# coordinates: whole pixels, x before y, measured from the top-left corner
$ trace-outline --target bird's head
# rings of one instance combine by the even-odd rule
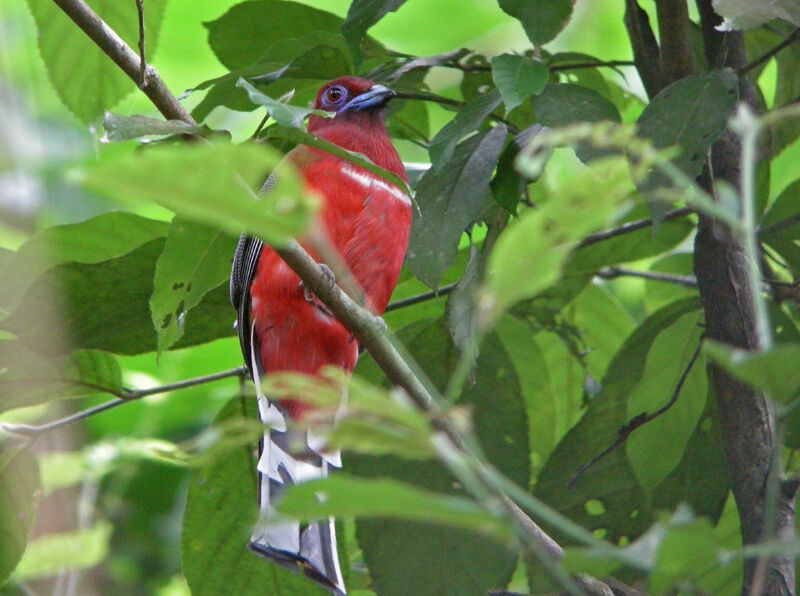
[[[376,84],[366,79],[349,76],[345,76],[336,79],[326,84],[319,90],[314,107],[321,110],[333,112],[340,116],[365,112],[377,113],[387,104],[390,99],[396,95],[394,91],[382,85]]]

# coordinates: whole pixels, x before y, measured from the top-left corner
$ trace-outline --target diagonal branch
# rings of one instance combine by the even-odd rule
[[[53,0],[131,79],[139,86],[165,118],[181,120],[193,126],[197,124],[191,116],[168,89],[153,67],[144,64],[144,81],[140,84],[140,69],[142,69],[142,62],[139,57],[116,32],[103,21],[83,0]]]

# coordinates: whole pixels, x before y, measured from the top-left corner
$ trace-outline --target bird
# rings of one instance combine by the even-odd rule
[[[332,518],[306,525],[282,520],[276,525],[274,505],[289,485],[327,476],[329,468],[341,468],[340,452],[331,450],[312,430],[301,431],[288,421],[301,420],[309,411],[309,405],[293,399],[272,400],[261,391],[261,379],[274,372],[294,372],[318,377],[324,367],[333,365],[351,374],[355,367],[360,348],[353,335],[302,282],[274,250],[255,237],[241,235],[233,259],[230,283],[230,300],[237,312],[236,324],[243,356],[256,387],[259,415],[265,429],[259,447],[259,519],[249,544],[251,550],[281,565],[304,574],[337,595],[346,593],[338,558],[335,524]],[[407,247],[411,220],[411,198],[405,189],[330,152],[300,144],[284,156],[300,173],[306,187],[323,198],[313,226],[315,239],[320,233],[363,295],[365,306],[378,317],[385,309],[399,277]],[[344,76],[324,84],[319,90],[313,108],[329,112],[332,118],[311,113],[307,132],[350,151],[361,153],[378,165],[407,181],[405,169],[384,124],[385,108],[396,92],[364,78]],[[322,273],[332,279],[331,270],[324,262],[310,234],[297,240],[320,265]],[[272,173],[261,189],[267,201],[276,176]]]

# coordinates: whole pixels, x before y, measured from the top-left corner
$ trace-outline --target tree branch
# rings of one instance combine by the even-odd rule
[[[588,235],[576,245],[578,250],[606,240],[653,226],[653,219],[643,219],[626,223],[616,228]],[[688,216],[694,212],[688,208],[681,208],[668,212],[663,216],[662,221],[670,221]]]
[[[19,435],[30,436],[37,436],[90,417],[120,405],[152,395],[169,392],[199,385],[235,376],[244,377],[247,373],[246,367],[242,366],[237,368],[156,387],[135,390],[127,389],[116,391],[109,389],[103,389],[104,392],[117,396],[118,398],[42,425],[32,425],[4,423],[0,425],[7,432]]]
[[[649,23],[649,18],[646,12],[641,8],[636,0],[626,0],[624,21],[632,47],[634,62],[647,94],[651,98],[658,94],[669,83],[661,67],[659,47]]]
[[[399,91],[396,96],[401,99],[407,99],[427,101],[461,108],[468,104],[467,102],[450,98],[427,92],[413,92]],[[494,112],[489,114],[489,118],[506,125],[509,131],[513,134],[518,134],[522,131],[516,125]]]
[[[139,86],[165,118],[181,120],[196,127],[196,122],[172,94],[152,66],[144,65],[144,85],[139,85],[140,73],[142,63],[139,57],[114,30],[110,27],[82,0],[53,0],[131,79]]]
[[[690,22],[686,0],[656,0],[659,31],[659,37],[661,45],[661,68],[671,83],[697,72],[696,60],[690,37]]]
[[[736,70],[739,75],[743,75],[747,73],[751,70],[759,66],[773,57],[778,53],[790,45],[800,40],[800,28],[794,30],[792,34],[783,41],[761,56]]]
[[[681,275],[650,271],[643,271],[635,270],[619,267],[607,267],[598,271],[597,275],[604,279],[615,279],[621,277],[635,277],[653,281],[658,281],[688,287],[697,287],[697,279],[693,276]]]

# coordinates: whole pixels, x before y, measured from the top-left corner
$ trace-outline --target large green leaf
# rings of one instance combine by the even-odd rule
[[[544,500],[582,526],[593,531],[602,531],[605,537],[615,542],[624,536],[631,538],[643,532],[652,521],[652,511],[632,469],[623,447],[618,448],[605,456],[576,478],[576,472],[617,441],[619,430],[629,422],[627,404],[629,396],[636,386],[644,381],[645,366],[649,351],[659,335],[686,315],[699,309],[698,301],[691,299],[672,304],[658,311],[641,324],[623,345],[612,361],[603,380],[601,393],[592,400],[581,421],[569,431],[549,458],[537,481],[536,492]]]
[[[259,60],[268,48],[274,43],[302,37],[316,31],[323,31],[338,34],[343,20],[331,13],[295,2],[279,0],[249,0],[235,5],[219,18],[206,24],[209,44],[217,57],[224,66],[233,71],[247,67]]]
[[[159,352],[170,348],[183,335],[185,319],[191,309],[198,305],[207,292],[227,281],[230,275],[231,260],[236,246],[236,238],[215,228],[175,218],[170,227],[163,251],[156,264],[150,307],[153,323],[157,336]]]
[[[547,83],[549,71],[545,64],[525,56],[509,54],[502,54],[491,59],[492,78],[502,97],[506,108],[506,112],[510,112],[530,96],[541,93]]]
[[[47,357],[19,345],[19,341],[0,341],[0,359],[3,363],[3,369],[0,373],[0,394],[4,395],[0,402],[0,411],[67,398],[103,392],[117,393],[123,389],[120,366],[111,354],[96,350],[77,350],[65,356]]]
[[[273,244],[279,244],[303,231],[319,202],[315,196],[305,192],[299,177],[274,151],[251,143],[244,145],[197,143],[190,145],[166,147],[135,154],[128,154],[116,159],[107,159],[86,167],[82,173],[82,183],[94,191],[121,200],[137,203],[154,201],[189,219],[224,229],[234,235],[247,231]],[[259,188],[272,168],[280,173],[267,201],[257,195],[253,189]]]
[[[164,245],[164,239],[158,238],[121,257],[95,264],[68,263],[52,269],[40,277],[26,292],[19,305],[2,324],[3,328],[15,334],[28,349],[47,355],[63,353],[75,348],[92,348],[122,354],[132,354],[155,349],[155,337],[147,306],[153,287],[153,272],[155,263]]]
[[[38,465],[36,459],[28,449],[16,450],[7,447],[0,455],[0,586],[4,583],[21,558],[26,546],[38,504],[39,482]]]
[[[545,44],[555,38],[564,28],[570,20],[575,0],[499,0],[499,5],[505,12],[519,20],[532,43],[537,46]]]
[[[100,116],[136,88],[136,84],[54,3],[47,0],[27,0],[37,25],[39,50],[47,68],[49,77],[60,99],[75,116],[86,124]],[[139,36],[138,20],[135,3],[120,3],[113,0],[90,0],[87,4],[132,48],[137,47]],[[144,10],[147,60],[151,62],[158,44],[158,36],[166,0],[148,0]]]
[[[628,439],[625,445],[629,461],[640,485],[647,495],[651,495],[667,474],[676,467],[704,409],[707,387],[704,359],[700,358],[692,366],[673,405],[661,415],[635,430]],[[645,413],[652,414],[669,403],[699,344],[702,333],[702,312],[693,312],[685,315],[659,334],[650,347],[640,379],[628,396],[627,417],[633,419]]]
[[[442,594],[485,595],[488,589],[505,587],[516,565],[516,556],[491,540],[467,530],[385,519],[373,520],[357,519],[357,536],[373,580],[373,587],[380,596],[395,594],[437,595]],[[467,383],[457,404],[469,408],[473,426],[487,458],[520,486],[527,486],[529,474],[527,427],[519,380],[511,361],[497,336],[491,334],[483,343],[472,379]],[[345,468],[360,476],[393,478],[440,493],[461,492],[453,477],[437,462],[413,462],[389,457],[381,458],[347,455],[344,460]],[[400,332],[399,336],[415,359],[438,387],[444,388],[459,357],[449,337],[444,320],[440,320],[414,325]],[[381,374],[372,362],[366,360],[358,366],[360,372],[379,378]]]
[[[797,102],[800,97],[800,78],[797,71],[797,65],[800,60],[800,47],[796,43],[785,48],[776,55],[777,70],[774,103],[774,107],[779,107]],[[800,134],[800,124],[797,117],[783,119],[770,127],[771,157],[777,156],[797,139]]]
[[[249,539],[257,518],[256,444],[243,445],[231,450],[210,464],[198,467],[192,473],[183,521],[182,544],[182,569],[192,593],[198,596],[227,593],[245,596],[250,595],[300,596],[323,595],[328,593],[302,576],[255,555],[248,550]],[[243,403],[240,398],[232,398],[216,418],[216,424],[231,423],[244,417],[254,421],[257,417],[255,398]]]
[[[430,287],[437,287],[442,275],[455,260],[459,241],[464,230],[474,222],[484,209],[491,175],[506,139],[506,128],[502,124],[470,138],[457,145],[451,159],[439,168],[428,170],[417,186],[416,200],[419,209],[415,210],[405,265],[422,281]]]
[[[361,58],[360,44],[368,29],[382,18],[389,12],[396,11],[404,4],[406,0],[353,0],[350,5],[347,16],[341,27],[342,33],[347,41],[353,56],[360,62]]]
[[[692,180],[699,175],[706,163],[706,154],[711,145],[722,133],[738,100],[738,81],[733,71],[725,69],[698,76],[690,76],[676,82],[664,89],[646,106],[637,122],[639,134],[651,141],[656,148],[678,147],[680,153],[672,162]],[[657,188],[670,185],[664,174],[654,173],[638,185],[643,193]],[[659,203],[650,206],[655,218],[659,220],[668,207]]]
[[[0,278],[12,282],[0,284],[0,304],[5,309],[13,308],[25,291],[36,278],[52,267],[69,262],[82,263],[96,263],[121,256],[150,241],[166,234],[169,225],[165,222],[148,219],[131,213],[119,212],[109,212],[79,223],[50,227],[40,231],[23,244],[17,252],[0,262]]]
[[[564,83],[549,83],[542,92],[532,98],[532,103],[537,119],[540,124],[554,128],[581,122],[591,122],[606,121],[621,122],[621,117],[615,105],[597,92],[584,86]],[[575,148],[577,156],[585,162],[599,156],[608,155],[608,150],[597,149],[589,143],[580,143]]]

